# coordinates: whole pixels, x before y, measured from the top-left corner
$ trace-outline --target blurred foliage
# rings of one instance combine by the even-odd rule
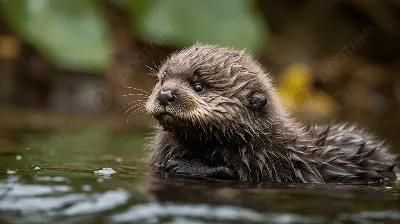
[[[121,8],[125,9],[126,11],[130,12],[131,18],[132,28],[135,29],[142,23],[143,23],[143,19],[146,17],[144,15],[146,14],[150,7],[152,7],[154,0],[114,0],[113,3],[114,3]]]
[[[131,25],[137,32],[137,36],[148,41],[180,47],[190,45],[196,42],[201,42],[239,48],[245,48],[255,53],[260,50],[266,37],[265,23],[252,9],[252,2],[242,0],[220,1],[207,0],[203,1],[189,0],[172,0],[154,1],[132,0],[115,0],[116,4],[132,15]],[[87,0],[83,1],[41,0],[1,0],[3,10],[11,26],[22,38],[49,57],[52,62],[61,67],[74,70],[104,70],[110,62],[111,51],[107,23],[96,1]]]
[[[265,24],[261,18],[252,9],[251,1],[241,0],[230,0],[228,5],[226,1],[205,0],[201,1],[193,0],[164,0],[162,1],[156,1],[143,16],[145,18],[139,26],[139,31],[147,40],[157,41],[156,37],[162,35],[159,39],[176,46],[184,46],[193,44],[197,42],[222,45],[241,49],[245,48],[256,53],[261,49],[263,42],[266,38]]]
[[[110,50],[107,32],[105,24],[106,22],[89,1],[38,0],[33,1],[21,0],[3,0],[2,3],[5,9],[5,14],[12,28],[23,38],[29,43],[47,55],[50,60],[60,67],[76,70],[95,70],[104,69],[110,59]]]
[[[280,75],[281,79],[280,83],[277,89],[279,96],[284,107],[298,116],[311,120],[321,120],[337,116],[338,109],[339,105],[334,98],[324,91],[313,89],[312,84],[313,83],[312,70],[308,65],[301,63],[294,63],[286,68]]]

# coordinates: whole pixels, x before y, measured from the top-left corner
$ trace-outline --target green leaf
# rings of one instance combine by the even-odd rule
[[[131,21],[133,29],[135,29],[142,21],[142,19],[145,19],[144,14],[146,13],[153,3],[153,0],[115,0],[112,2],[121,8],[122,8],[128,13],[131,15]]]
[[[106,67],[111,55],[107,31],[106,28],[106,23],[96,11],[92,1],[87,1],[41,0],[2,0],[2,6],[3,10],[13,29],[23,38],[47,56],[53,62],[60,67],[77,70],[102,70]]]
[[[255,12],[251,1],[242,0],[160,0],[152,2],[153,4],[146,13],[144,13],[138,28],[140,33],[144,39],[160,44],[169,44],[181,47],[189,45],[198,42],[203,43],[214,44],[242,49],[246,48],[256,54],[262,47],[267,35],[266,28],[261,17]]]

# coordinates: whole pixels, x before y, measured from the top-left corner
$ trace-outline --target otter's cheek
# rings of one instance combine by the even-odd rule
[[[145,105],[145,110],[146,108],[147,113],[152,114],[153,114],[156,108],[156,103],[154,94],[152,92],[152,96],[151,94]]]
[[[183,118],[189,118],[194,116],[192,115],[197,115],[200,110],[202,110],[202,107],[195,102],[195,100],[189,98],[186,98],[178,100],[174,106],[170,108],[171,112]]]

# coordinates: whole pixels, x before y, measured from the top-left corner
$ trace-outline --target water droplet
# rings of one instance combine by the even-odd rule
[[[16,174],[16,171],[12,170],[7,170],[7,174],[11,175]]]
[[[84,191],[92,191],[92,186],[90,185],[84,185],[80,188]],[[101,179],[100,177],[98,180],[99,183],[99,179]]]

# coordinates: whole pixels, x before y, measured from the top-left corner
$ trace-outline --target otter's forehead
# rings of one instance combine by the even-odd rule
[[[197,44],[190,47],[180,51],[170,56],[166,61],[160,71],[161,71],[166,78],[170,76],[187,76],[188,74],[192,74],[195,70],[200,69],[203,71],[210,73],[214,73],[219,70],[223,69],[224,66],[227,66],[226,62],[230,59],[233,59],[241,57],[243,53],[233,49],[227,48],[219,48],[215,46],[211,45],[201,45]]]

